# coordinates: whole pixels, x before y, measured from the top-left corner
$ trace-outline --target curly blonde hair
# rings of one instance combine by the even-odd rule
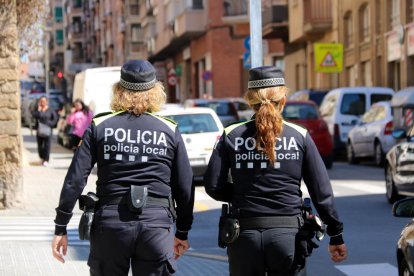
[[[281,136],[283,129],[283,118],[281,113],[286,102],[286,96],[288,92],[288,88],[285,86],[279,86],[275,87],[272,87],[256,89],[249,89],[246,93],[244,97],[250,106],[252,107],[256,114],[255,123],[256,121],[256,146],[257,150],[265,152],[272,164],[276,161],[276,155],[275,151],[276,139]]]
[[[147,112],[156,112],[160,110],[162,106],[166,103],[167,97],[165,92],[164,87],[161,82],[156,82],[154,87],[146,91],[139,91],[129,90],[121,86],[119,82],[114,84],[113,89],[113,96],[111,102],[111,109],[114,111],[126,111],[133,114],[138,115]]]

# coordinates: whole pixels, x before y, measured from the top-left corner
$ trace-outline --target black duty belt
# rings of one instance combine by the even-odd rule
[[[105,205],[113,205],[128,204],[129,197],[129,193],[128,195],[116,197],[106,197],[100,198],[99,201],[100,206]],[[148,196],[147,198],[146,205],[155,206],[157,206],[169,208],[172,206],[172,199],[159,197]]]
[[[271,228],[285,227],[288,228],[300,228],[303,223],[302,218],[298,216],[272,216],[270,217],[260,217],[242,218],[238,218],[241,229],[250,229]]]

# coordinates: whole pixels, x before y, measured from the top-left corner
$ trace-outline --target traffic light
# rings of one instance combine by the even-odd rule
[[[61,79],[63,78],[63,73],[60,71],[58,71],[57,76],[60,80]]]

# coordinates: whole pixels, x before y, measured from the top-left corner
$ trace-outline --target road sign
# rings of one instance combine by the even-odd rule
[[[212,79],[212,72],[210,71],[205,71],[202,73],[202,77],[204,81],[208,81]]]
[[[244,46],[247,51],[250,51],[251,47],[250,49],[250,36],[247,36],[244,40]]]
[[[341,72],[343,68],[343,44],[339,43],[315,43],[314,46],[315,66],[315,71],[320,72],[332,73]]]
[[[244,52],[243,57],[243,67],[247,69],[250,69],[251,67],[251,56],[250,52]]]

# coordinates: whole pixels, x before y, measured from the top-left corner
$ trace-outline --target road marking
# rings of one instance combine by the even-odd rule
[[[385,179],[384,181],[384,185],[380,186],[379,186],[377,181],[372,181],[364,180],[365,184],[361,183],[361,181],[354,181],[350,180],[344,181],[340,181],[336,180],[334,184],[335,187],[339,187],[349,189],[351,190],[355,190],[370,194],[385,194],[386,191],[385,186]]]
[[[53,239],[55,226],[53,221],[55,217],[0,217],[0,241],[50,241]],[[89,241],[79,240],[78,231],[78,226],[80,218],[80,215],[74,215],[67,227],[67,232],[70,245],[89,245]]]
[[[376,264],[370,264],[348,265],[339,265],[335,266],[335,267],[346,275],[351,276],[366,276],[368,275],[383,276],[398,275],[398,269],[394,266],[388,263],[378,263]]]

